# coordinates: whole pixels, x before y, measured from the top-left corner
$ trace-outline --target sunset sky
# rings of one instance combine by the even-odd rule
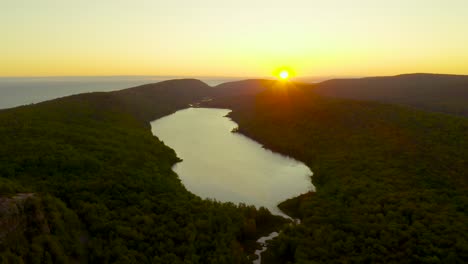
[[[468,0],[395,0],[390,1],[370,0],[286,0],[282,1],[250,0],[223,1],[215,0],[182,1],[178,0],[79,0],[1,0],[0,15],[0,76],[152,75],[193,76],[268,76],[281,66],[292,67],[298,76],[365,76],[420,72],[468,74]]]

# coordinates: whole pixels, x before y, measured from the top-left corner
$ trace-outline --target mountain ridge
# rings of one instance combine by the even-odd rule
[[[315,93],[327,96],[341,98],[360,100],[368,100],[406,105],[425,110],[440,112],[468,117],[468,75],[426,74],[401,74],[403,75],[376,77],[370,77],[355,79],[337,79],[325,81],[314,85],[312,89]]]

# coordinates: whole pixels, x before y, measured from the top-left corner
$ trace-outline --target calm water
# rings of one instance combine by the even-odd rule
[[[102,92],[118,90],[149,83],[153,83],[171,79],[182,78],[184,77],[169,76],[98,76],[96,77],[23,77],[19,78],[13,77],[10,78],[6,77],[0,77],[0,109],[8,108],[23,105],[34,103],[80,93],[101,91]],[[206,77],[198,77],[209,85],[215,85],[229,81],[238,80],[238,78]]]
[[[282,215],[277,207],[278,203],[314,189],[309,178],[312,174],[309,168],[302,163],[290,158],[277,154],[265,149],[258,143],[240,134],[231,132],[238,125],[226,116],[231,110],[222,109],[188,108],[157,120],[151,123],[153,134],[159,138],[176,151],[177,155],[184,160],[173,167],[188,190],[204,198],[213,198],[220,201],[228,201],[266,207],[274,213]]]

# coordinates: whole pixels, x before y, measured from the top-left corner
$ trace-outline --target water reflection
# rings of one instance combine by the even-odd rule
[[[302,163],[290,158],[277,154],[265,149],[258,143],[240,134],[230,132],[238,125],[226,116],[231,110],[223,109],[188,108],[162,118],[151,123],[153,134],[159,138],[176,151],[177,155],[184,160],[173,167],[188,190],[203,198],[212,198],[221,201],[241,202],[258,206],[264,206],[274,213],[281,214],[276,205],[282,201],[313,189],[310,179],[312,173],[309,168]]]

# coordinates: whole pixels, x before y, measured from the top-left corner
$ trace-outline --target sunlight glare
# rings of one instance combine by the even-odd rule
[[[280,72],[279,77],[284,80],[288,79],[289,75],[289,72],[285,70],[284,70]]]

